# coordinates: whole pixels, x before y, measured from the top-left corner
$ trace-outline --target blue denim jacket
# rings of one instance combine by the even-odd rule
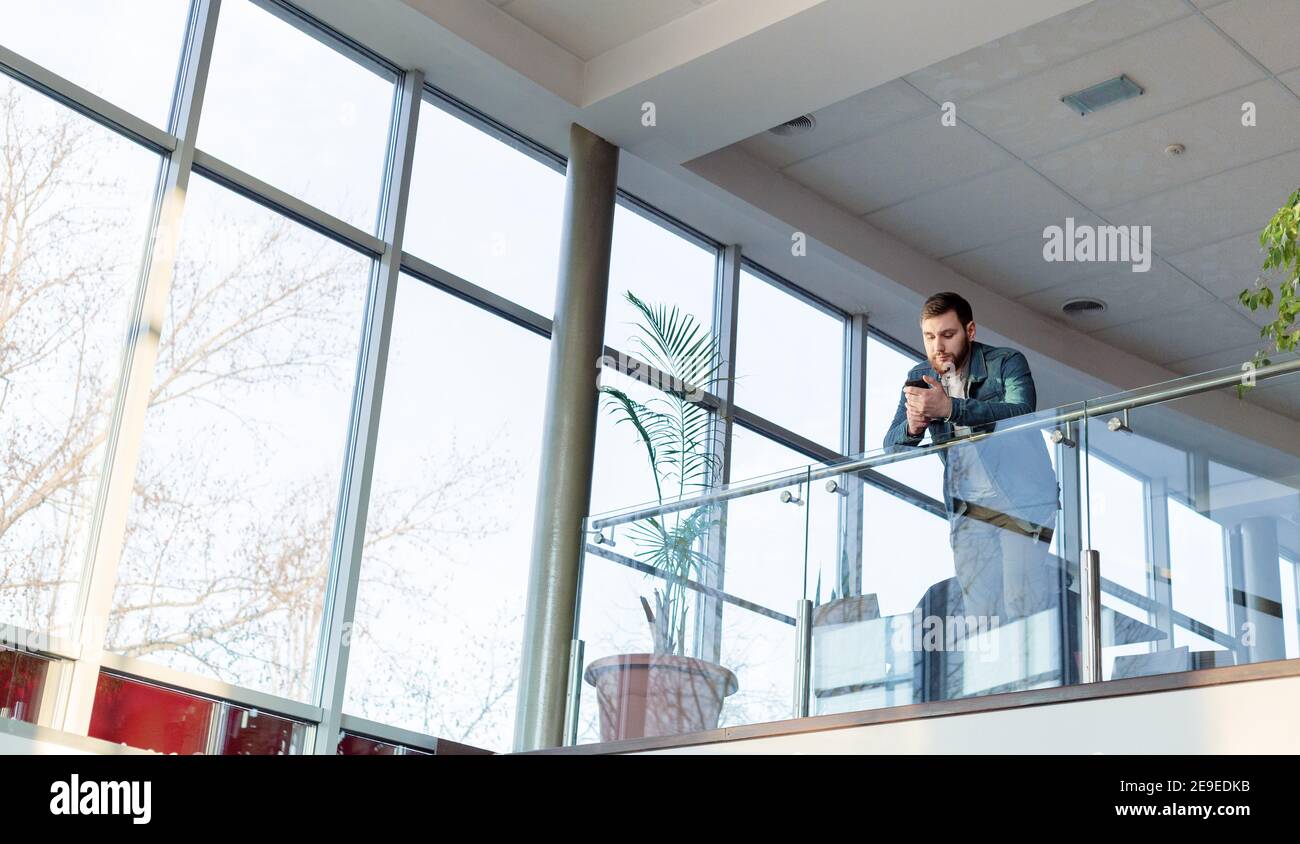
[[[1033,413],[1037,402],[1033,378],[1026,358],[1018,350],[973,342],[970,356],[968,397],[952,399],[951,421],[934,420],[927,427],[933,442],[942,442],[954,437],[954,425],[969,426],[974,434],[995,431],[998,421]],[[967,446],[954,447],[976,449],[992,482],[1007,501],[1014,502],[1011,514],[1038,524],[1048,524],[1059,505],[1059,488],[1042,435],[1036,428],[1024,431],[990,437]],[[888,450],[919,445],[924,436],[911,436],[907,429],[905,396],[900,393],[900,400],[891,426],[884,439],[884,445]],[[944,504],[950,514],[954,511],[947,448],[938,452],[944,466]],[[915,366],[907,374],[908,381],[926,375],[939,382],[940,376],[926,361]]]

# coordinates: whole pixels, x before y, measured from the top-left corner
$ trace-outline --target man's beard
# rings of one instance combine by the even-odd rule
[[[968,342],[962,350],[960,360],[952,356],[946,363],[936,360],[931,360],[932,367],[941,375],[950,372],[958,372],[966,363],[970,354],[971,347]]]

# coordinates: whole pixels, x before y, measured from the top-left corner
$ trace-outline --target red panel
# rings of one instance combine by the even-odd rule
[[[192,754],[205,752],[209,730],[216,702],[102,673],[98,681],[89,734],[93,737],[163,753]]]
[[[49,661],[43,658],[7,649],[0,649],[0,715],[17,720],[34,723],[45,683]]]

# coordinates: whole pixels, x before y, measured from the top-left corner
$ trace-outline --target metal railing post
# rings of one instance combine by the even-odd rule
[[[1101,597],[1100,554],[1098,550],[1086,549],[1082,553],[1080,563],[1080,599],[1083,628],[1081,646],[1081,680],[1085,683],[1101,682],[1102,678],[1101,647]]]
[[[794,687],[794,717],[799,718],[808,717],[811,686],[812,619],[813,605],[807,598],[798,600],[796,610],[796,653]]]

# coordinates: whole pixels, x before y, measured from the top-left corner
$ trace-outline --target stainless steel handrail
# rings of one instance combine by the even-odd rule
[[[820,468],[805,469],[776,477],[729,486],[661,505],[652,505],[589,521],[588,530],[596,530],[642,520],[653,516],[672,513],[803,483],[886,465],[990,437],[1005,435],[1018,430],[1033,430],[1054,424],[1062,424],[1187,397],[1242,382],[1243,372],[1239,370],[1219,373],[1156,389],[1152,392],[1092,405],[1085,402],[1080,408],[1048,417],[1030,417],[1025,421],[992,432],[968,435],[923,447],[900,446],[898,451],[871,455]],[[1250,374],[1255,382],[1300,371],[1300,355],[1292,359],[1253,369]]]

